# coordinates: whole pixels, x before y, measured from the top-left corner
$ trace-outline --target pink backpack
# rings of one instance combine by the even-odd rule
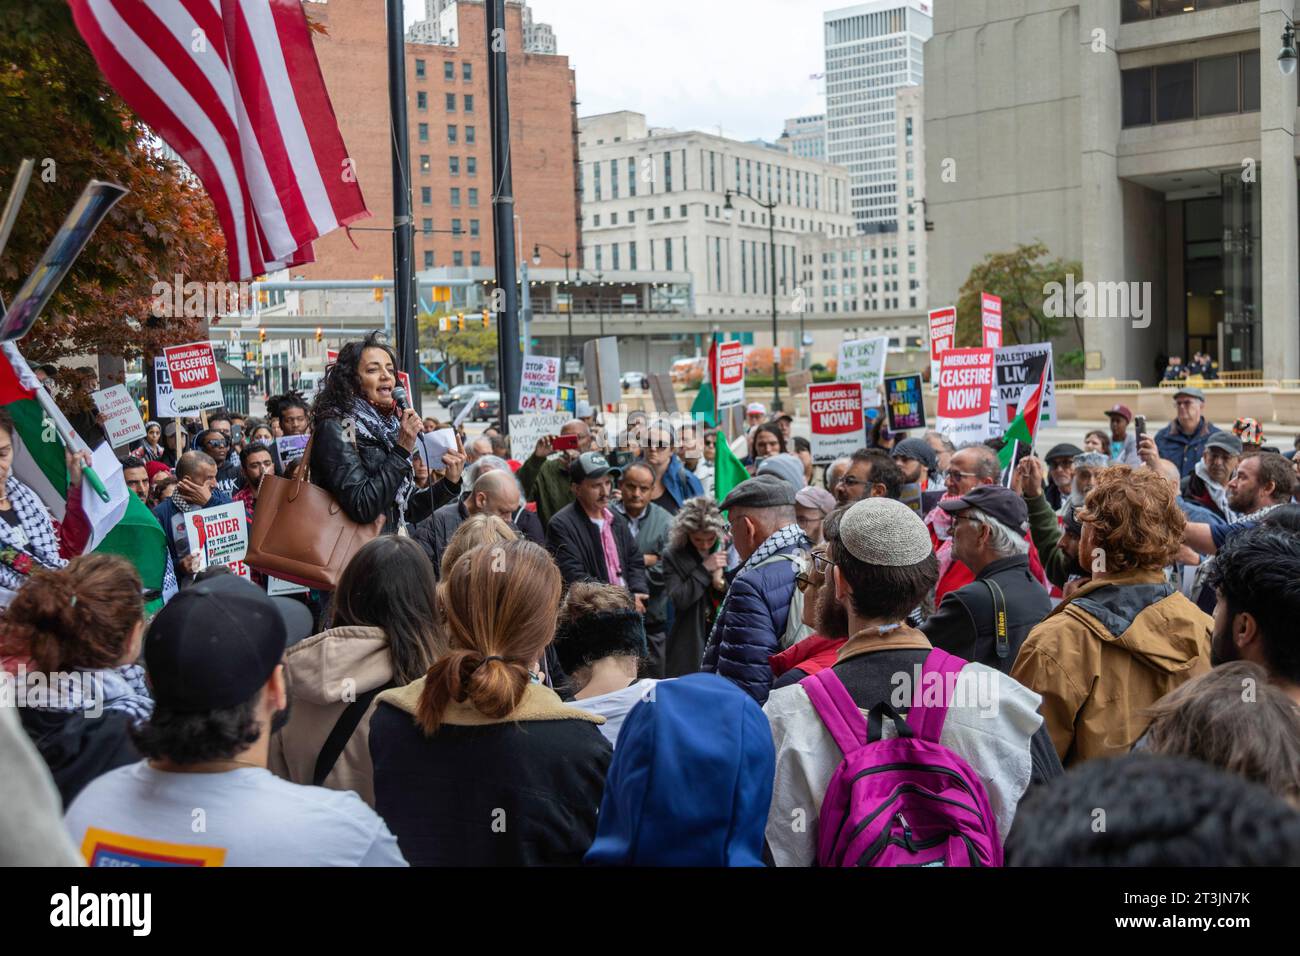
[[[939,707],[913,703],[905,719],[886,701],[875,706],[866,720],[833,669],[826,669],[801,681],[819,716],[845,756],[827,786],[818,824],[818,866],[1002,866],[1003,852],[996,821],[980,778],[960,756],[938,742],[947,713],[948,685],[967,663],[937,648],[930,651],[922,670],[923,675],[937,674],[945,702]],[[893,720],[900,736],[883,741],[881,731],[885,716]]]

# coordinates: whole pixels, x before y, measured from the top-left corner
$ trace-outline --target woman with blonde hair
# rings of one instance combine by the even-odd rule
[[[564,705],[554,691],[538,683],[537,665],[554,636],[562,579],[548,552],[529,541],[516,540],[478,546],[456,560],[441,585],[449,649],[420,681],[382,694],[371,722],[370,739],[377,810],[397,837],[404,856],[412,865],[577,865],[592,842],[611,748],[598,729],[604,718]]]

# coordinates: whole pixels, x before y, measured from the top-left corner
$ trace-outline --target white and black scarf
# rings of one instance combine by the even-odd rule
[[[743,575],[758,567],[784,549],[791,547],[798,547],[806,550],[812,548],[812,543],[797,523],[793,523],[778,530],[768,537],[740,568],[732,578],[732,584]],[[724,615],[731,592],[730,586],[718,610],[705,647],[711,645],[715,634]]]
[[[394,404],[392,414],[385,414],[365,399],[358,397],[353,399],[350,411],[352,420],[356,428],[391,452],[396,445],[396,440],[400,431],[401,417]],[[415,489],[413,477],[409,472],[396,494],[396,503],[399,510],[397,533],[405,534],[405,512],[411,495]]]
[[[49,513],[37,495],[21,481],[10,474],[5,487],[10,502],[19,520],[21,533],[4,520],[0,520],[0,548],[8,548],[25,553],[32,558],[33,566],[54,570],[60,569],[68,563],[61,557],[58,540]],[[16,592],[28,579],[6,565],[0,565],[0,586]]]

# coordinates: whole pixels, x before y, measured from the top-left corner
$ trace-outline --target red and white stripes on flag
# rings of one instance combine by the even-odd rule
[[[227,242],[231,279],[246,280],[284,266],[313,261],[311,241],[335,229],[371,215],[366,208],[325,87],[303,10],[298,0],[69,0],[77,27],[110,84],[149,127],[182,157],[203,183],[213,201]]]

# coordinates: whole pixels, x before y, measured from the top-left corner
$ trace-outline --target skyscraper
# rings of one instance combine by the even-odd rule
[[[851,175],[851,208],[858,229],[864,232],[893,231],[898,228],[896,97],[898,89],[923,83],[923,46],[933,33],[931,5],[927,0],[872,0],[824,13],[827,102],[826,125],[827,161],[847,168]]]
[[[408,29],[406,36],[407,42],[430,44],[457,45],[459,29],[458,25],[457,0],[424,0],[424,16]],[[548,24],[534,22],[531,9],[524,0],[507,0],[512,5],[522,7],[524,53],[554,55],[558,52],[553,28]]]

